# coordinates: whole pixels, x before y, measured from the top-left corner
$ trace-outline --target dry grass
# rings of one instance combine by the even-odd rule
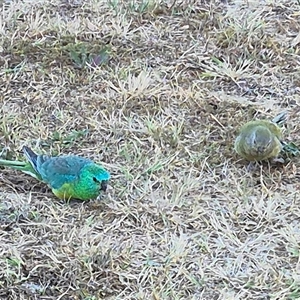
[[[0,144],[3,157],[21,158],[18,150],[24,143],[46,153],[76,153],[102,162],[112,174],[109,190],[98,201],[65,203],[56,199],[44,185],[13,170],[1,169],[0,240],[0,299],[162,299],[300,299],[299,245],[300,241],[300,206],[298,158],[283,165],[263,165],[251,173],[233,150],[233,141],[239,126],[254,117],[271,118],[284,109],[291,115],[285,137],[297,144],[300,76],[299,69],[299,33],[300,27],[299,2],[290,0],[250,1],[117,1],[63,1],[25,0],[5,3],[0,14],[0,113]]]

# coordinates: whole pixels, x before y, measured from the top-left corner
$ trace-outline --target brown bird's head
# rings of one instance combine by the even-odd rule
[[[274,137],[268,128],[264,126],[257,126],[254,131],[253,129],[250,134],[245,138],[245,141],[250,152],[255,155],[256,154],[260,155],[265,154],[272,150]]]

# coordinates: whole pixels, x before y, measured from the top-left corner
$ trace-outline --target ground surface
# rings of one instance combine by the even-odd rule
[[[24,143],[41,153],[64,154],[75,153],[103,163],[112,176],[108,190],[99,200],[83,203],[75,201],[68,203],[56,199],[45,185],[15,170],[0,169],[0,299],[223,299],[300,299],[299,243],[300,235],[299,159],[293,159],[283,165],[263,164],[252,171],[233,151],[233,141],[241,124],[254,118],[271,118],[282,110],[289,112],[289,121],[285,133],[286,140],[297,143],[299,128],[299,83],[300,4],[296,1],[149,1],[55,1],[28,0],[5,3],[0,15],[0,146],[2,157],[23,159],[19,150]]]

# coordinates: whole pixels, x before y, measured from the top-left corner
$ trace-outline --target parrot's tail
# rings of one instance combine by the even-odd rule
[[[39,177],[38,175],[32,166],[32,165],[26,162],[18,161],[13,161],[0,159],[0,166],[9,167],[13,169],[19,170],[34,177],[34,178],[39,179]]]
[[[37,161],[38,155],[28,147],[27,146],[23,146],[22,149],[23,152],[28,161],[30,162],[32,166],[35,170],[37,172],[38,172],[37,167]]]
[[[288,112],[284,111],[282,112],[273,118],[272,122],[275,123],[280,126],[280,125],[284,124],[287,120],[287,113]]]
[[[39,167],[42,164],[48,159],[49,159],[49,157],[45,155],[38,155],[32,150],[28,147],[27,146],[23,146],[22,150],[25,156],[30,164],[31,169],[34,173],[36,175],[30,174],[39,180],[42,180],[42,178],[40,174]]]
[[[26,162],[17,161],[13,161],[0,159],[0,166],[10,167],[14,169],[21,170],[26,166]]]

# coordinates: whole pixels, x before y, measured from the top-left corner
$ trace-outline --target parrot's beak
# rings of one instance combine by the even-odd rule
[[[101,183],[101,190],[105,192],[107,190],[108,182],[107,180],[103,180]]]

